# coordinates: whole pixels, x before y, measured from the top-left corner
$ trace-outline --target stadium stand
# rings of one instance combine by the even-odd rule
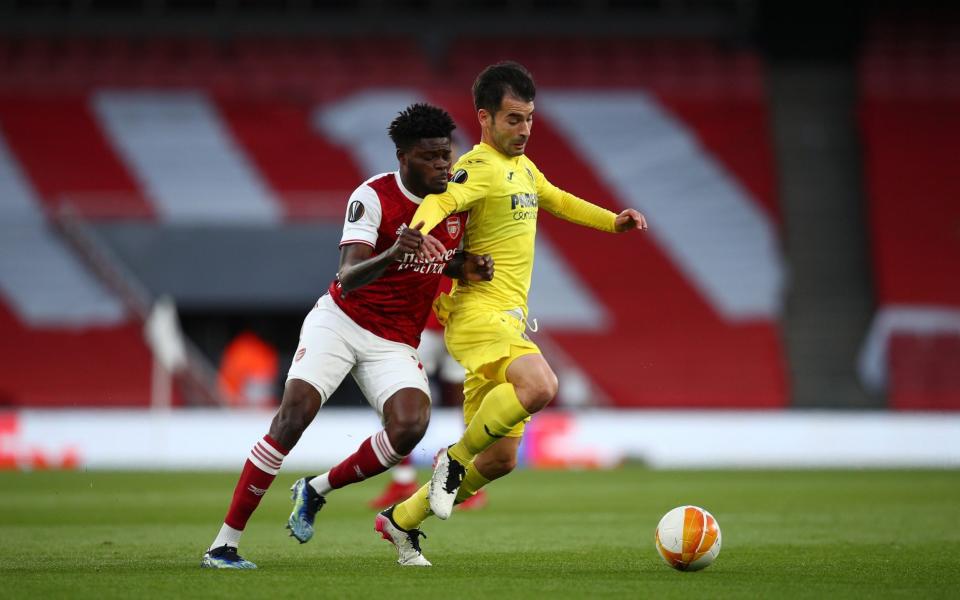
[[[867,385],[888,389],[890,406],[899,409],[960,409],[960,262],[960,180],[957,176],[957,158],[960,154],[960,44],[960,29],[955,22],[897,22],[890,20],[874,24],[860,63],[861,82],[860,118],[863,134],[873,262],[876,283],[877,315],[861,356],[861,374]]]
[[[422,86],[436,80],[425,57],[411,38],[381,36],[376,38],[314,38],[250,37],[219,41],[199,37],[157,38],[99,37],[8,38],[0,42],[0,89],[60,94],[71,91],[87,91],[97,88],[119,86],[126,88],[202,88],[218,95],[245,98],[279,95],[307,95],[320,100],[372,85],[391,86]]]
[[[779,325],[783,282],[774,173],[759,59],[749,51],[694,41],[640,42],[625,39],[532,39],[529,44],[499,44],[500,52],[528,64],[540,81],[542,100],[530,152],[555,184],[612,208],[634,205],[647,212],[654,235],[627,242],[545,218],[541,222],[538,276],[532,295],[532,318],[541,315],[553,345],[579,367],[611,404],[634,407],[783,407],[788,403]],[[214,42],[196,39],[9,39],[0,44],[0,128],[9,147],[8,163],[17,167],[34,192],[28,198],[38,216],[68,203],[87,219],[110,219],[120,228],[127,219],[165,227],[260,226],[282,228],[312,220],[338,224],[346,194],[378,165],[372,155],[392,156],[382,128],[405,101],[429,100],[447,107],[460,125],[460,144],[472,144],[479,136],[469,95],[466,92],[478,68],[499,57],[481,51],[483,40],[462,39],[454,44],[451,63],[436,72],[411,41],[283,40],[269,38]],[[129,364],[114,384],[110,376],[77,378],[39,399],[0,363],[0,379],[11,382],[7,395],[18,405],[145,403],[149,358],[136,325],[122,319],[105,326],[80,323],[85,334],[43,325],[31,360],[39,360],[46,346],[68,346],[75,335],[86,335],[103,326],[96,348],[123,355]],[[2,331],[31,332],[8,289]],[[311,273],[310,255],[286,257]],[[617,127],[601,127],[597,117],[612,117]],[[69,141],[58,145],[58,134],[68,132]]]
[[[155,211],[143,196],[142,191],[110,146],[101,127],[91,109],[88,96],[82,94],[49,96],[19,95],[0,96],[0,119],[7,144],[36,192],[35,196],[43,211],[55,211],[66,201],[83,215],[89,217],[152,217]]]

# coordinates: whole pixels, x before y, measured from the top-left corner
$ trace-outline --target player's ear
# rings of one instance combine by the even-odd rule
[[[478,121],[482,127],[488,124],[488,120],[492,120],[492,114],[484,108],[479,109],[477,115]]]

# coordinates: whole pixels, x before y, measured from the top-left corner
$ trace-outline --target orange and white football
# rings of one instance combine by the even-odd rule
[[[667,564],[679,571],[695,571],[703,569],[713,563],[720,551],[721,545],[721,533],[717,520],[707,511],[697,506],[688,505],[675,508],[666,513],[660,521],[656,529],[655,540],[657,551]]]

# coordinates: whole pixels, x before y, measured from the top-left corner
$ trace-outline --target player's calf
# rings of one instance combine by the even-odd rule
[[[313,421],[322,404],[322,398],[319,392],[311,385],[304,381],[297,379],[292,379],[287,382],[281,404],[271,423],[269,435],[280,444],[291,450],[299,440],[305,430]]]

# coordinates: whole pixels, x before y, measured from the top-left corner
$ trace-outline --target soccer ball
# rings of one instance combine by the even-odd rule
[[[713,563],[721,549],[721,533],[717,521],[708,511],[696,506],[687,505],[675,508],[666,513],[660,521],[656,529],[655,540],[657,551],[667,564],[680,571],[695,571],[703,569]]]

